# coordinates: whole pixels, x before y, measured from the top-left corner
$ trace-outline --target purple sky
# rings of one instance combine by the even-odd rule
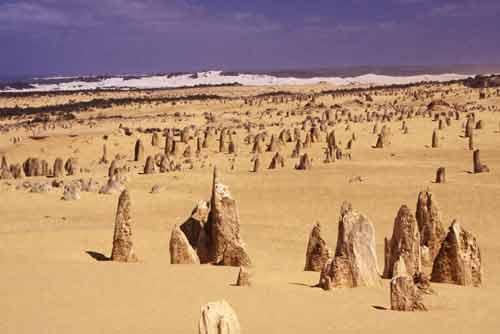
[[[144,73],[186,71],[206,69],[267,69],[312,68],[363,65],[500,64],[500,0],[57,0],[0,0],[0,76],[36,74],[40,75],[110,73]]]

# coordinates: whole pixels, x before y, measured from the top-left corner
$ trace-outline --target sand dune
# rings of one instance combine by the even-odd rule
[[[397,84],[405,84],[423,82],[441,82],[464,79],[471,75],[447,73],[443,74],[433,74],[406,76],[395,76],[368,74],[352,77],[315,77],[309,78],[279,77],[262,74],[225,74],[221,71],[208,71],[191,74],[132,77],[114,77],[82,81],[77,78],[70,80],[72,78],[49,78],[53,83],[40,81],[32,84],[32,87],[23,89],[7,88],[3,91],[16,92],[24,91],[29,92],[62,91],[107,89],[144,89],[190,87],[202,85],[210,85],[235,84],[260,86],[281,85],[311,85],[325,83],[342,86],[360,84],[386,85]],[[58,79],[65,79],[58,83]]]

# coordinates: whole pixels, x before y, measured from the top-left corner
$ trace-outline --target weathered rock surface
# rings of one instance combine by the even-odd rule
[[[125,188],[125,186],[115,177],[108,179],[108,182],[99,189],[99,194],[117,194],[122,192]]]
[[[107,148],[106,144],[103,144],[103,153],[101,159],[99,160],[99,164],[108,164],[107,153]]]
[[[160,193],[163,187],[161,185],[157,184],[156,184],[152,186],[150,193],[152,194],[156,194]]]
[[[209,204],[205,201],[199,201],[196,206],[193,210],[190,217],[180,226],[180,228],[187,238],[191,246],[197,249],[202,246],[199,240],[201,231],[203,230],[208,219],[209,209]]]
[[[251,265],[251,261],[244,244],[240,237],[239,222],[239,215],[236,204],[227,186],[219,182],[217,175],[216,168],[214,174],[212,194],[210,205],[210,210],[206,226],[210,242],[209,252],[212,263],[220,265],[237,266],[247,266]]]
[[[26,176],[29,177],[44,176],[43,173],[42,163],[40,159],[36,158],[28,158],[23,164],[23,169]]]
[[[481,173],[490,172],[490,170],[488,166],[486,165],[481,163],[480,155],[480,151],[481,150],[477,149],[473,152],[473,172],[476,173]]]
[[[0,168],[1,170],[8,169],[9,169],[9,165],[7,161],[7,159],[5,155],[3,155],[1,161]]]
[[[198,257],[194,249],[193,249],[185,235],[179,227],[175,225],[172,231],[169,245],[171,264],[199,264],[200,262]]]
[[[144,147],[141,140],[139,139],[137,139],[134,150],[134,161],[142,161],[144,157]]]
[[[259,172],[260,168],[260,157],[256,156],[258,157],[255,157],[254,161],[253,172],[255,173]]]
[[[64,163],[62,159],[60,158],[56,158],[54,162],[53,169],[53,175],[55,178],[59,178],[64,176]]]
[[[446,183],[446,171],[444,167],[441,167],[437,169],[435,183]]]
[[[18,179],[23,178],[24,174],[21,164],[14,164],[10,166],[10,170],[11,174],[14,179]]]
[[[447,235],[441,246],[440,250],[434,262],[431,277],[431,282],[447,283],[468,286],[481,286],[482,282],[482,266],[481,255],[478,243],[475,237],[470,233],[462,228],[457,221],[453,221],[450,227]]]
[[[427,254],[427,256],[422,256],[422,264],[426,266],[432,265],[432,263],[439,250],[441,243],[445,236],[445,232],[442,226],[440,214],[437,202],[431,192],[427,191],[421,191],[418,196],[416,212],[416,219],[418,223],[420,233],[422,252],[422,254]]]
[[[10,169],[8,168],[0,168],[0,180],[9,180],[13,178],[13,176]]]
[[[82,197],[80,197],[80,192],[77,186],[73,184],[69,184],[69,185],[64,186],[64,190],[63,195],[61,199],[67,201],[71,201],[78,200]]]
[[[156,132],[155,131],[152,135],[151,145],[153,146],[157,146],[159,145],[160,137],[158,133]]]
[[[375,245],[375,232],[374,227],[370,220],[365,216],[353,210],[349,203],[344,202],[341,208],[341,215],[339,223],[339,230],[336,250],[334,258],[328,261],[323,268],[321,273],[319,286],[326,290],[336,287],[358,287],[381,286],[381,280],[378,268]]]
[[[394,270],[395,263],[400,260],[404,261],[407,272],[410,277],[421,271],[420,235],[417,222],[407,206],[403,205],[399,210],[394,222],[393,233],[391,239],[385,239],[385,255],[384,278],[392,278],[392,274]]]
[[[331,249],[327,246],[326,241],[322,238],[321,233],[321,227],[318,222],[312,229],[310,234],[307,248],[306,253],[306,261],[304,271],[315,271],[320,272],[324,266],[332,256]]]
[[[152,156],[148,156],[146,160],[146,161],[144,169],[144,174],[151,174],[155,173],[155,164],[154,157]]]
[[[47,193],[51,191],[52,191],[53,188],[51,184],[49,183],[42,182],[40,183],[35,183],[31,185],[30,193]]]
[[[240,334],[241,332],[239,321],[235,312],[229,304],[224,300],[216,302],[211,302],[202,307],[199,323],[199,334]]]
[[[427,310],[422,301],[422,296],[420,290],[415,285],[412,277],[406,273],[405,262],[402,258],[395,263],[395,271],[390,283],[390,290],[391,310],[398,311],[425,311]]]
[[[236,284],[238,286],[251,286],[252,284],[252,277],[250,269],[247,267],[241,266],[239,272]]]
[[[298,170],[310,170],[312,167],[312,162],[307,153],[305,153],[300,157],[299,162],[296,166],[295,168]]]
[[[279,153],[281,152],[276,152],[272,159],[268,169],[273,169],[284,168],[285,166],[285,161],[284,157]]]
[[[80,171],[78,158],[70,157],[66,162],[64,166],[65,169],[67,174],[68,175],[72,176],[73,175],[77,175]]]
[[[115,222],[115,227],[113,241],[113,245],[111,257],[111,261],[130,262],[135,262],[138,260],[134,250],[132,238],[132,231],[131,227],[132,223],[131,212],[131,202],[129,192],[125,189],[121,194],[119,198]]]
[[[89,180],[81,179],[79,180],[80,186],[81,191],[86,192],[98,192],[100,189],[100,183],[92,178],[87,179]]]

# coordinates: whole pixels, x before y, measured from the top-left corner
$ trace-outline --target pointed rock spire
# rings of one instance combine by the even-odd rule
[[[478,243],[475,237],[467,231],[461,228],[460,224],[456,220],[452,222],[447,235],[441,246],[440,250],[434,262],[431,277],[431,282],[436,282],[479,287],[482,283],[482,266],[481,255]]]
[[[196,253],[190,244],[186,236],[180,228],[176,224],[172,230],[169,246],[171,263],[172,264],[199,264],[200,262],[198,257]]]
[[[348,287],[381,286],[381,280],[378,268],[375,245],[375,230],[371,221],[365,215],[355,212],[349,202],[343,202],[341,209],[341,215],[339,223],[339,231],[336,250],[334,258],[327,262],[322,270],[320,278],[319,286],[326,290],[330,290],[333,287]]]
[[[445,231],[442,226],[440,214],[436,199],[430,191],[421,191],[418,196],[416,212],[416,219],[418,223],[420,233],[422,252],[422,264],[426,266],[432,265],[432,263],[439,250],[441,243],[445,236]]]
[[[385,257],[384,278],[392,278],[395,264],[397,261],[402,260],[405,264],[408,273],[412,278],[414,274],[421,272],[420,236],[417,222],[407,206],[403,204],[400,208],[394,222],[393,233],[391,239],[385,239]]]
[[[251,277],[251,273],[249,268],[247,267],[241,266],[239,272],[236,284],[238,286],[251,286],[252,284]]]
[[[121,194],[119,198],[116,216],[111,259],[112,261],[129,262],[136,262],[137,258],[135,254],[132,239],[132,233],[131,226],[132,222],[130,210],[131,208],[131,202],[129,193],[126,188]]]
[[[313,271],[320,272],[324,266],[332,256],[331,249],[327,245],[325,241],[321,235],[321,227],[319,223],[316,223],[312,229],[310,233],[308,244],[306,252],[306,261],[304,271]]]
[[[210,244],[210,253],[213,264],[236,266],[247,266],[251,264],[250,259],[245,249],[245,245],[240,238],[239,223],[239,214],[237,209],[236,202],[232,197],[228,187],[220,182],[216,167],[214,169],[211,204],[207,226],[209,232]]]

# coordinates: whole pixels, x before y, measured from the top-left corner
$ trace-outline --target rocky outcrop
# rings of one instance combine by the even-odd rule
[[[99,190],[99,194],[117,194],[122,192],[125,188],[124,184],[121,182],[117,176],[116,176],[109,178],[106,184],[102,186]]]
[[[59,158],[56,158],[54,162],[53,169],[53,176],[56,178],[64,177],[64,164],[63,159]]]
[[[193,210],[190,217],[180,227],[181,231],[186,235],[187,239],[192,247],[198,248],[198,245],[201,231],[203,230],[208,219],[209,209],[208,203],[205,201],[199,201],[196,206]]]
[[[481,255],[478,243],[476,239],[472,234],[461,228],[457,221],[453,221],[446,237],[442,244],[438,254],[434,262],[431,277],[431,282],[445,283],[477,287],[482,285],[482,268]]]
[[[8,168],[0,168],[0,180],[8,180],[13,178],[13,175],[10,169]]]
[[[107,148],[106,144],[103,144],[103,153],[101,159],[99,160],[99,164],[108,164],[107,152]]]
[[[185,235],[179,227],[175,225],[172,231],[169,245],[171,264],[199,264],[200,262],[198,257],[194,249],[193,249]]]
[[[431,192],[427,191],[421,191],[418,196],[416,212],[415,216],[419,227],[421,241],[420,242],[422,249],[422,264],[429,267],[432,263],[439,250],[441,243],[445,236],[445,232],[442,226],[439,209],[435,198]]]
[[[236,284],[238,286],[251,286],[252,284],[251,273],[249,268],[247,267],[241,266],[239,272]]]
[[[21,164],[14,164],[10,166],[10,170],[11,174],[14,179],[18,179],[23,178],[23,170]]]
[[[322,270],[320,278],[319,286],[326,290],[337,287],[346,287],[381,286],[381,280],[378,268],[375,246],[375,230],[373,225],[367,217],[353,210],[349,203],[344,202],[341,208],[341,214],[339,224],[339,230],[336,251],[334,257],[326,263]]]
[[[152,134],[151,145],[154,146],[159,146],[160,138],[159,134],[157,133],[159,132],[155,132]]]
[[[332,256],[331,249],[327,245],[325,241],[321,235],[321,227],[318,222],[312,229],[310,234],[306,252],[306,261],[304,269],[306,271],[315,271],[320,272],[324,266]]]
[[[307,153],[305,153],[300,157],[299,162],[296,166],[295,168],[298,170],[308,170],[312,169],[312,162]]]
[[[198,328],[200,334],[240,334],[241,332],[239,321],[235,312],[229,304],[224,300],[216,302],[211,302],[202,307]]]
[[[414,217],[409,208],[405,205],[402,205],[398,212],[394,222],[393,233],[391,239],[385,239],[385,255],[384,278],[392,278],[394,267],[397,261],[403,261],[407,272],[410,277],[421,271],[420,237],[418,225]]]
[[[480,151],[481,150],[477,149],[473,152],[473,172],[476,173],[483,173],[490,172],[490,170],[488,166],[484,164],[481,163],[480,155]]]
[[[437,130],[434,130],[432,136],[432,140],[431,147],[434,148],[438,148],[439,146],[439,136]]]
[[[79,164],[79,160],[77,158],[71,157],[66,162],[64,166],[65,169],[67,174],[71,176],[76,175],[80,172]]]
[[[441,167],[437,169],[435,183],[439,183],[438,184],[442,183],[446,183],[446,171],[444,167]]]
[[[258,173],[260,169],[260,156],[259,158],[258,156],[254,158],[253,172],[256,173]]]
[[[210,210],[206,226],[207,235],[210,241],[209,246],[210,262],[220,265],[237,266],[247,266],[252,265],[244,244],[240,237],[239,222],[239,214],[237,209],[236,202],[232,197],[228,187],[218,180],[216,168],[214,170],[212,197],[210,203]]]
[[[413,277],[408,274],[405,267],[405,260],[401,259],[395,262],[393,277],[390,283],[390,290],[391,310],[398,311],[426,311],[426,308],[422,301],[422,296],[420,290],[414,285]]]
[[[113,245],[111,257],[111,261],[130,262],[135,262],[138,260],[134,250],[132,238],[132,228],[131,230],[132,221],[130,209],[131,209],[131,202],[129,192],[125,189],[121,194],[119,198],[115,222],[115,227],[113,241]]]
[[[0,169],[0,170],[4,170],[9,169],[9,165],[7,161],[7,159],[5,155],[3,155],[1,160]]]
[[[53,188],[51,184],[43,182],[39,182],[41,183],[35,183],[31,185],[30,193],[47,193],[51,191],[52,191]]]
[[[227,186],[219,182],[216,169],[214,169],[214,174],[212,194],[210,205],[204,201],[198,202],[189,219],[180,226],[179,230],[185,237],[189,246],[194,249],[199,259],[200,263],[209,263],[217,265],[238,266],[243,266],[247,267],[251,265],[251,261],[244,244],[240,237],[239,226],[239,216],[235,201],[232,197]]]
[[[64,185],[64,190],[63,195],[61,199],[66,201],[70,201],[79,200],[80,198],[80,191],[78,187],[74,184]]]
[[[284,168],[285,166],[285,161],[284,157],[279,153],[281,152],[276,152],[273,157],[269,166],[268,169],[273,169]]]
[[[144,147],[141,140],[139,139],[137,139],[134,150],[134,161],[142,161],[144,158]]]
[[[154,157],[152,156],[148,156],[146,160],[146,161],[144,169],[144,174],[154,174],[155,172],[155,164]]]
[[[2,158],[0,166],[0,180],[6,180],[11,179],[13,178],[13,174],[7,162],[7,160],[5,156],[2,156]]]
[[[24,172],[27,177],[33,177],[44,176],[43,171],[42,161],[40,159],[36,158],[28,158],[23,164],[23,168]]]

